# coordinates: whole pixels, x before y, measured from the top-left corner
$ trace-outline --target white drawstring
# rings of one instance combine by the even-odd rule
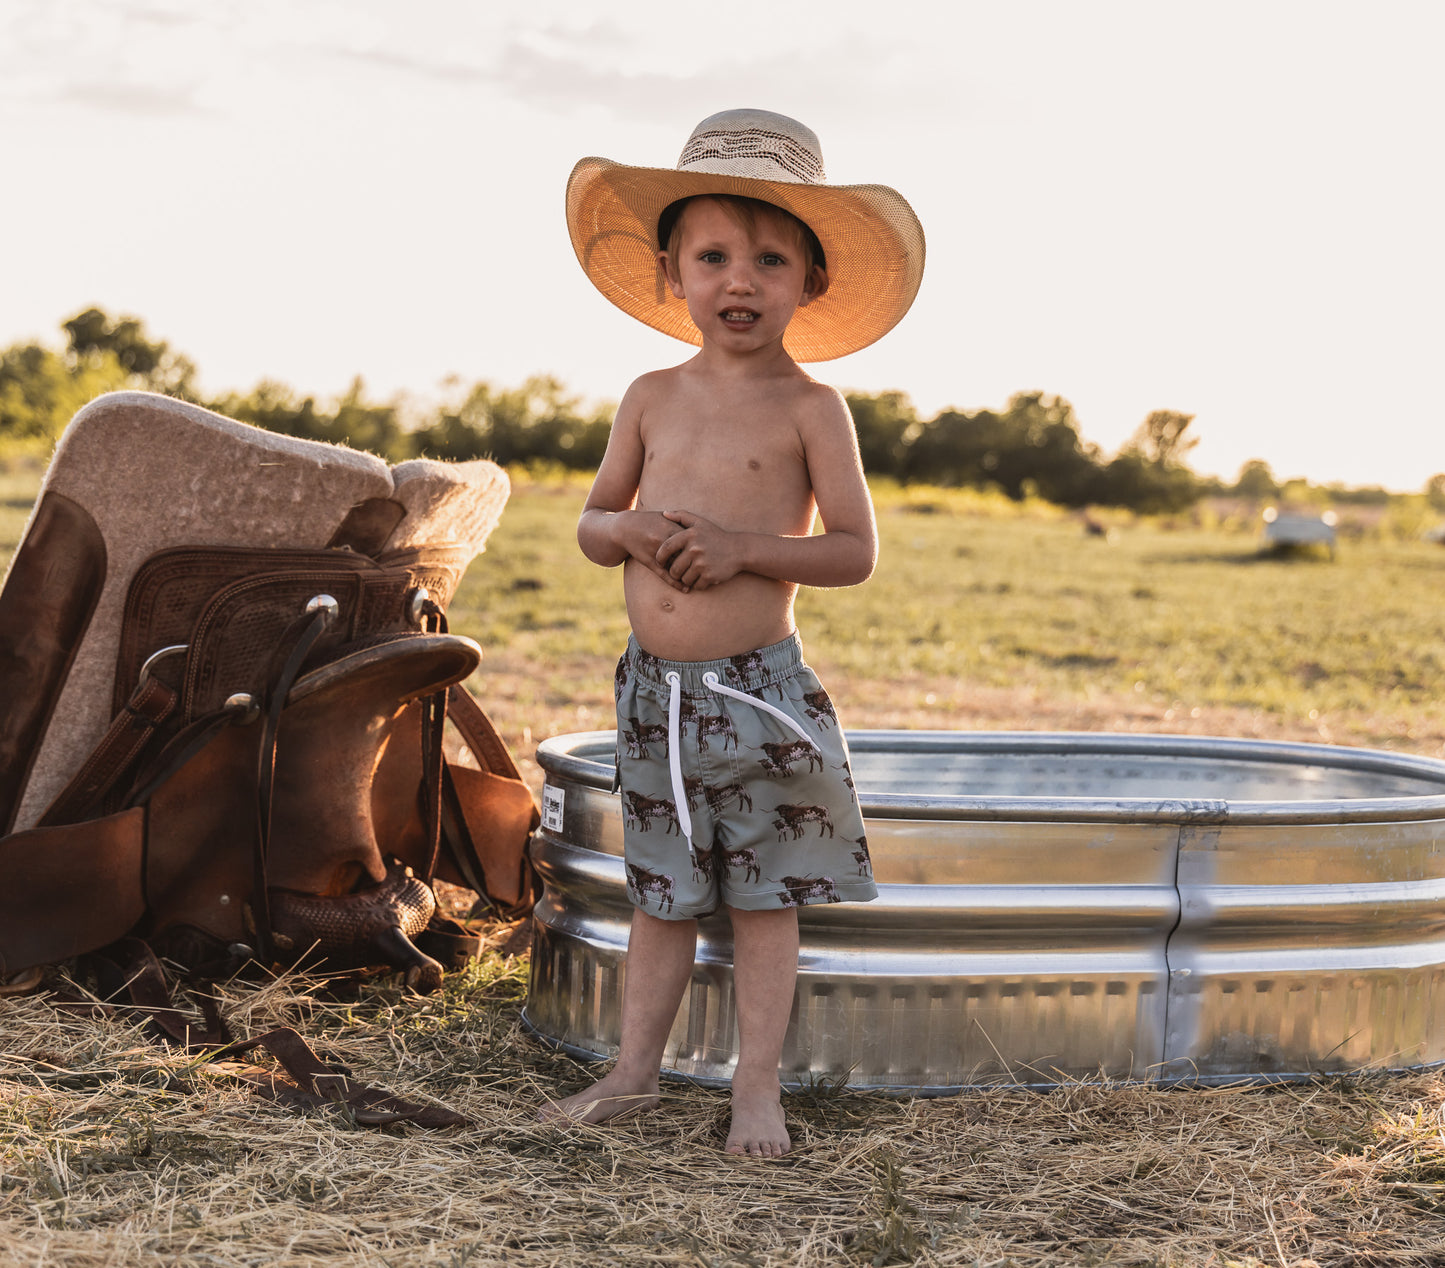
[[[802,739],[811,745],[813,741],[796,720],[780,709],[759,698],[723,685],[712,671],[708,671],[703,676],[703,684],[711,690],[734,698],[771,714],[791,729]]]
[[[679,822],[690,851],[692,847],[692,825],[681,770],[680,755],[680,675],[674,671],[670,671],[665,675],[670,687],[668,714],[669,723],[668,736],[668,754],[671,779]]]
[[[665,676],[670,689],[668,707],[668,761],[678,820],[690,851],[692,850],[692,822],[681,769],[680,750],[680,720],[681,686],[680,675],[675,671],[668,671]],[[714,672],[708,671],[703,676],[703,684],[710,691],[731,697],[774,716],[800,737],[806,743],[814,747],[813,740],[795,719],[782,710],[759,698],[723,685]]]

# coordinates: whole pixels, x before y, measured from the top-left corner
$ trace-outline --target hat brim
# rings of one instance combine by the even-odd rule
[[[879,185],[846,186],[784,182],[685,170],[633,167],[590,156],[576,163],[567,184],[567,224],[574,250],[585,273],[606,298],[633,317],[666,334],[697,346],[703,342],[684,301],[673,296],[657,263],[657,223],[664,208],[682,198],[710,194],[730,194],[758,199],[783,208],[807,224],[818,238],[826,255],[829,286],[825,293],[795,313],[784,339],[784,348],[797,362],[826,361],[855,352],[882,337],[902,319],[917,293],[923,272],[925,244],[922,228],[910,206],[894,189]]]

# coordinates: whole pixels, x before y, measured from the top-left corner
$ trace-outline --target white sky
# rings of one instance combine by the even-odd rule
[[[944,407],[1000,407],[1014,390],[1041,389],[1073,401],[1085,436],[1111,451],[1156,407],[1196,413],[1195,469],[1232,477],[1246,458],[1265,458],[1279,475],[1413,490],[1445,466],[1441,387],[1445,78],[1439,71],[1445,4],[1411,3],[946,0],[710,5],[632,0],[613,5],[537,0],[0,0],[0,345],[33,338],[59,347],[59,322],[89,304],[133,315],[199,364],[204,389],[248,388],[266,376],[327,397],[361,373],[373,397],[434,395],[447,375],[513,386],[533,372],[552,372],[586,400],[616,399],[636,373],[684,359],[688,348],[629,320],[592,290],[573,258],[562,217],[565,176],[584,154],[670,168],[695,121],[719,109],[750,104],[797,116],[820,134],[831,181],[890,183],[914,204],[928,235],[928,270],[912,313],[878,345],[812,372],[844,388],[909,391],[924,417]]]

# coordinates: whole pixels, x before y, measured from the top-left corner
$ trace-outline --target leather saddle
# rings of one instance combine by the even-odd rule
[[[246,964],[398,969],[421,992],[476,950],[476,940],[437,913],[436,879],[467,887],[502,915],[524,915],[538,888],[525,851],[539,812],[509,752],[463,682],[480,663],[481,648],[447,629],[446,610],[463,573],[497,523],[509,492],[505,474],[491,462],[388,464],[368,454],[267,433],[171,398],[128,392],[102,396],[79,412],[62,437],[0,595],[0,991],[17,992],[38,983],[43,967],[135,937],[182,970],[203,977],[226,975]]]

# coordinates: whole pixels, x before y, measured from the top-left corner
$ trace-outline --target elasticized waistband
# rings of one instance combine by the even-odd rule
[[[708,661],[673,661],[655,657],[640,647],[634,636],[630,636],[625,654],[632,672],[640,679],[663,689],[670,687],[669,674],[677,674],[681,693],[690,696],[703,696],[711,693],[704,681],[705,676],[714,676],[719,682],[737,691],[756,693],[790,678],[803,663],[800,637],[796,632],[783,640],[763,648],[737,656]]]

